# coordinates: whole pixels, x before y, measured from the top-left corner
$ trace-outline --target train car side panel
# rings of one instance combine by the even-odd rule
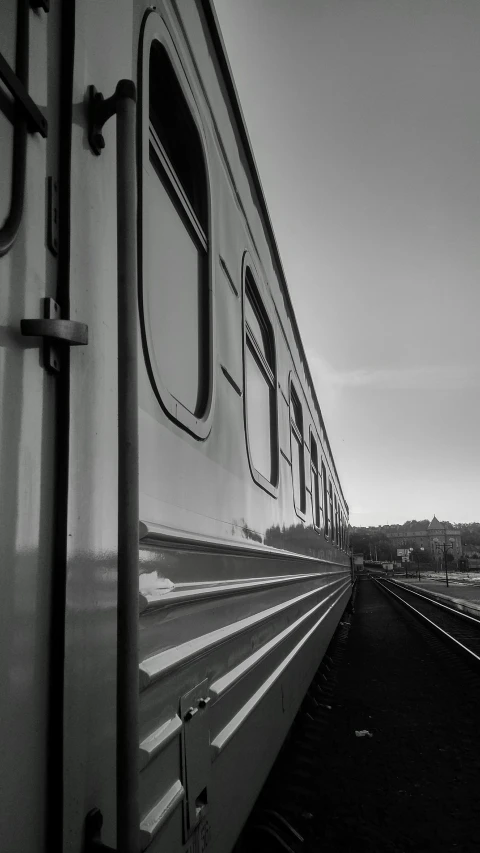
[[[56,378],[46,369],[41,338],[21,335],[21,320],[42,318],[45,298],[55,298],[56,254],[48,245],[45,212],[47,208],[47,178],[53,177],[58,155],[58,93],[50,75],[58,75],[59,15],[55,9],[50,16],[30,8],[28,3],[6,2],[0,6],[0,50],[3,58],[47,121],[46,137],[27,122],[5,86],[1,84],[2,106],[0,113],[0,305],[1,326],[0,367],[0,555],[1,583],[0,612],[1,649],[0,736],[2,757],[0,764],[0,839],[5,853],[43,848],[46,836],[49,758],[49,712],[51,663],[50,634],[51,605],[55,576],[53,560],[54,500],[56,435],[55,428]]]

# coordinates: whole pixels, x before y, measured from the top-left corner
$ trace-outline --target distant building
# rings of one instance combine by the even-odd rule
[[[442,545],[445,541],[450,547],[450,540],[453,540],[453,546],[450,552],[457,560],[463,553],[462,546],[461,531],[450,527],[445,524],[440,522],[435,515],[425,529],[421,530],[405,527],[400,527],[395,530],[386,531],[386,536],[391,540],[394,547],[399,548],[411,547],[418,548],[423,548],[433,554],[439,553],[437,544]],[[440,551],[443,555],[443,546]]]

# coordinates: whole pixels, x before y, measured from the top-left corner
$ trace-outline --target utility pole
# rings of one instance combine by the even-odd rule
[[[444,557],[444,561],[446,581],[446,587],[449,587],[448,573],[447,558],[447,553],[449,548],[453,548],[454,540],[452,539],[449,540],[450,544],[447,546],[446,535],[446,525],[444,528],[444,542],[440,543],[440,547],[443,547]]]
[[[444,564],[445,568],[446,584],[447,589],[449,586],[448,574],[447,561],[447,545],[445,540],[443,544],[442,542],[442,546],[444,551]]]
[[[420,581],[420,552],[423,552],[424,550],[423,546],[422,545],[417,553],[417,558],[418,578],[419,583]]]

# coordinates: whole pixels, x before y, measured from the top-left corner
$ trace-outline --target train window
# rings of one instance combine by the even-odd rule
[[[147,340],[147,364],[157,396],[169,415],[194,432],[199,419],[204,418],[210,394],[210,321],[208,191],[205,159],[199,130],[165,47],[158,40],[151,44],[149,60],[149,101],[148,162],[144,162],[145,178],[143,182],[144,209],[143,214],[143,284],[142,301],[144,330]]]
[[[291,453],[293,484],[294,500],[296,510],[303,514],[306,508],[305,481],[304,446],[303,435],[303,416],[300,401],[291,383],[290,390],[290,411],[291,433]]]
[[[324,529],[325,537],[329,537],[329,524],[328,501],[328,492],[326,470],[324,462],[322,460],[322,471],[323,493],[324,515]]]
[[[334,519],[332,531],[333,533],[333,539],[336,545],[338,542],[338,514],[336,505],[336,498],[334,493],[334,504],[333,517]]]
[[[334,494],[334,512],[333,539],[338,546],[338,505],[336,496]]]
[[[333,489],[331,480],[329,478],[329,491],[328,495],[329,501],[329,509],[328,507],[329,514],[329,518],[331,530],[331,538],[333,543],[335,540],[335,521],[333,513]]]
[[[278,478],[278,453],[276,405],[276,383],[274,341],[273,330],[261,300],[250,270],[247,268],[245,279],[244,315],[245,321],[245,403],[249,459],[254,477],[258,483],[269,490],[268,485],[276,486]]]
[[[321,499],[321,494],[320,473],[319,469],[317,444],[312,433],[310,437],[311,463],[312,497],[312,505],[314,526],[319,530],[322,526],[322,521],[323,509]]]

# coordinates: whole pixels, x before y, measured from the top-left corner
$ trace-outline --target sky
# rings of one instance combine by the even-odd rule
[[[399,524],[409,520],[436,517],[453,522],[480,521],[480,55],[480,0],[214,0],[297,318],[353,525]]]

